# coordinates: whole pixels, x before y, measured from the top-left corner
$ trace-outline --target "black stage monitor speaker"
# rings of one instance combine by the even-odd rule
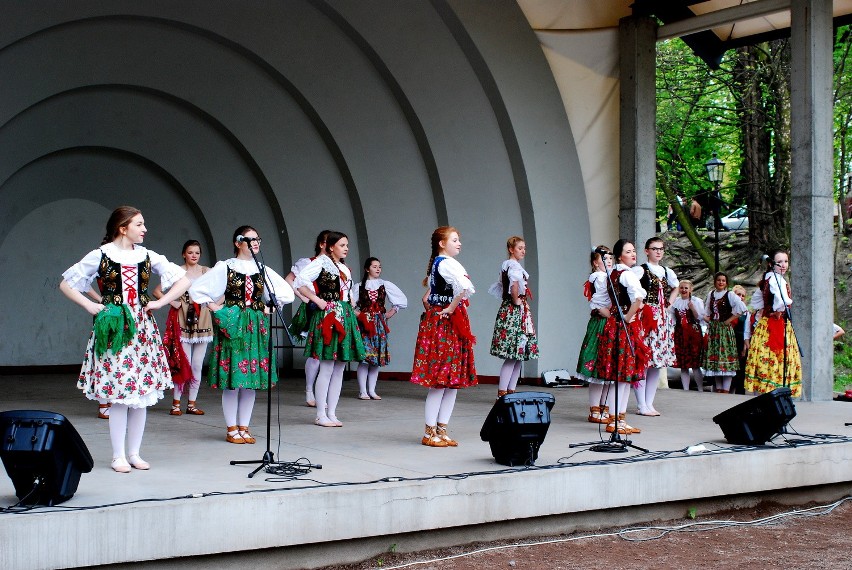
[[[76,493],[81,474],[90,472],[95,464],[84,442],[71,424],[63,415],[47,411],[19,410],[0,413],[0,433],[2,437],[0,444],[0,457],[9,476],[12,480],[16,494],[22,504],[41,504],[51,506],[67,501]]]
[[[544,439],[550,424],[550,412],[555,402],[553,395],[545,392],[519,392],[505,395],[498,399],[490,411],[482,427],[480,434],[482,440],[489,442],[493,457],[498,463],[511,466],[518,465],[533,465],[538,457],[538,450]]]
[[[756,397],[731,408],[714,417],[713,421],[719,425],[728,443],[743,445],[762,445],[773,437],[781,432],[789,421],[797,415],[791,397],[791,392],[789,388],[782,387]]]

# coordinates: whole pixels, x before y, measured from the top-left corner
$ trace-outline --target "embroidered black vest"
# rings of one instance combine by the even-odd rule
[[[719,299],[715,299],[715,291],[710,295],[711,309],[711,314],[715,315],[718,314],[718,321],[724,321],[730,318],[733,314],[732,307],[727,293]]]
[[[382,285],[376,290],[377,298],[374,304],[370,298],[369,293],[365,286],[360,287],[359,292],[359,296],[357,306],[360,311],[385,313],[386,293],[384,285]]]
[[[445,259],[445,257],[436,257],[433,264],[429,279],[430,289],[430,293],[428,297],[428,303],[431,305],[449,305],[452,301],[454,297],[453,289],[439,273],[438,268],[439,263]]]
[[[120,305],[124,303],[121,264],[110,259],[106,254],[102,252],[97,278],[98,283],[101,293],[103,304],[109,304]],[[138,282],[138,301],[143,308],[150,302],[148,287],[151,271],[150,258],[146,255],[145,259],[137,264]]]
[[[662,278],[656,276],[650,269],[646,262],[640,266],[644,269],[643,274],[640,279],[640,283],[647,292],[647,296],[645,300],[646,304],[653,305],[659,305],[659,295],[661,289],[665,305],[668,304],[668,298],[673,288],[669,284],[667,278],[667,270],[663,265],[664,275]]]
[[[246,284],[249,280],[252,284],[251,301],[248,308],[259,310],[264,310],[264,304],[263,299],[264,289],[263,280],[260,273],[249,276],[235,271],[229,267],[227,269],[227,281],[225,291],[225,305],[229,307],[236,306],[243,308],[247,308],[246,301]]]
[[[613,305],[619,305],[625,313],[628,311],[632,303],[629,296],[627,289],[620,281],[620,275],[628,270],[617,270],[615,269],[610,272],[610,277],[612,285],[613,286],[609,291],[610,298]],[[613,297],[613,289],[615,292],[615,297]]]
[[[341,300],[340,276],[334,274],[322,269],[315,282],[315,288],[317,296],[328,302]]]

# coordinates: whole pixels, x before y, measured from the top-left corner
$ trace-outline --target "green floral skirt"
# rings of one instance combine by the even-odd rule
[[[252,309],[242,309],[235,306],[223,308],[213,313],[214,343],[209,359],[208,383],[214,388],[223,389],[247,388],[252,389],[267,389],[270,376],[273,385],[278,382],[275,355],[269,353],[269,338],[270,330],[269,317],[261,311]]]
[[[362,338],[352,306],[349,302],[342,301],[329,302],[325,310],[315,310],[311,316],[304,353],[305,357],[346,362],[359,362],[365,359],[366,353]]]

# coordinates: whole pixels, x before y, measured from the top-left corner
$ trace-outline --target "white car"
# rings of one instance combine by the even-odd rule
[[[729,214],[721,218],[722,225],[722,229],[731,231],[744,230],[749,230],[749,220],[747,206],[742,206]]]

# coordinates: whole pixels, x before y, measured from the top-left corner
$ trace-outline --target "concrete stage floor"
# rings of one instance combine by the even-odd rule
[[[266,395],[259,394],[252,423],[257,445],[227,444],[219,394],[204,386],[198,400],[206,416],[169,416],[170,395],[149,411],[142,455],[153,468],[119,475],[108,467],[111,457],[107,422],[96,418],[96,404],[85,400],[75,386],[75,374],[0,376],[1,410],[47,410],[65,415],[83,438],[95,461],[94,471],[83,475],[74,498],[55,508],[40,507],[26,513],[0,513],[0,568],[11,570],[74,567],[158,560],[144,566],[195,568],[214,563],[219,567],[301,568],[361,560],[388,550],[407,551],[487,539],[561,532],[682,517],[687,505],[707,510],[764,497],[796,493],[798,497],[838,498],[852,493],[852,429],[852,404],[841,402],[796,402],[797,415],[788,426],[800,434],[833,434],[841,438],[813,439],[796,435],[785,436],[803,443],[791,446],[778,436],[772,446],[738,449],[726,443],[712,417],[746,400],[746,396],[659,390],[656,406],[664,415],[654,418],[628,414],[628,422],[644,431],[631,440],[653,453],[604,454],[568,445],[610,437],[586,421],[588,398],[586,388],[523,388],[555,394],[551,424],[534,469],[510,468],[497,464],[478,433],[495,398],[496,386],[483,385],[460,392],[450,428],[460,447],[437,449],[421,446],[425,390],[405,382],[379,382],[381,401],[359,401],[355,380],[345,381],[338,413],[344,428],[323,428],[313,425],[314,410],[303,406],[303,379],[287,378],[273,394],[272,451],[280,462],[300,459],[323,466],[293,480],[263,473],[247,478],[254,466],[231,466],[228,461],[261,459],[265,449]],[[0,473],[0,506],[17,503],[10,478]],[[688,455],[681,450],[701,442],[710,452]]]

